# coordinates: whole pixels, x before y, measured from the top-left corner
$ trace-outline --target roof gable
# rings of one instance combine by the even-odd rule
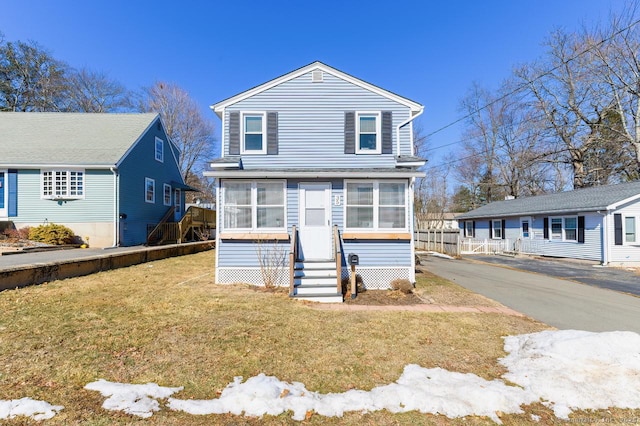
[[[119,163],[152,125],[160,118],[156,113],[135,114],[50,113],[20,112],[2,112],[0,116],[0,150],[4,153],[0,159],[0,165],[9,167],[50,166],[62,165],[69,166],[113,166]]]
[[[345,73],[318,61],[310,64],[276,78],[219,102],[210,107],[220,118],[226,107],[263,92],[278,85],[296,78],[300,76],[313,71],[320,70],[324,72],[380,95],[386,97],[411,109],[413,115],[420,113],[424,107],[416,102],[374,85]]]
[[[535,214],[561,214],[567,212],[605,211],[614,209],[623,204],[640,199],[640,181],[586,188],[576,190],[494,202],[460,215],[459,219],[502,217]]]

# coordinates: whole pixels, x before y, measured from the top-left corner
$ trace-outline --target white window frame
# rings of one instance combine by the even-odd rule
[[[181,189],[177,188],[175,188],[174,193],[174,201],[175,213],[177,214],[181,214],[182,212],[181,197]]]
[[[523,217],[521,218],[520,219],[520,237],[524,239],[531,239],[533,238],[532,225],[532,221],[531,217]],[[527,223],[528,229],[528,235],[526,236],[524,235],[524,231],[523,227],[524,223]]]
[[[573,242],[578,243],[578,215],[574,216],[557,216],[549,217],[549,227],[548,231],[549,235],[549,240],[554,241]],[[575,221],[576,227],[570,229],[575,229],[575,239],[567,239],[566,234],[566,219],[574,219]],[[561,220],[561,230],[559,234],[556,233],[555,235],[559,235],[559,238],[554,238],[553,227],[553,220]]]
[[[356,143],[355,152],[357,154],[380,154],[381,152],[382,137],[381,124],[381,111],[357,111],[355,115],[356,119],[355,132],[355,145]],[[376,117],[376,148],[372,150],[370,149],[361,149],[360,146],[360,117]]]
[[[145,202],[148,203],[155,204],[155,179],[145,177],[145,181],[144,192]],[[151,197],[149,197],[149,185],[151,185]]]
[[[221,183],[222,195],[220,199],[221,203],[221,210],[222,218],[221,225],[225,232],[281,232],[287,230],[287,195],[286,180],[280,179],[262,179],[258,180],[238,179],[223,179]],[[250,204],[246,205],[251,207],[251,228],[225,227],[226,220],[225,211],[227,206],[225,201],[226,183],[251,183],[251,191]],[[282,206],[283,212],[283,222],[280,227],[257,227],[258,216],[257,212],[258,208],[257,191],[257,187],[258,183],[277,183],[282,185],[283,202]],[[279,205],[270,204],[268,205],[260,205],[260,207],[279,207]]]
[[[84,169],[74,168],[69,169],[42,169],[40,174],[41,188],[40,192],[42,199],[59,200],[84,199],[86,192],[86,174]],[[63,178],[59,186],[56,179],[58,173]],[[76,181],[75,190],[72,190],[71,184],[74,180],[74,176]],[[76,182],[81,181],[79,185]]]
[[[165,206],[171,206],[172,204],[172,188],[170,184],[163,184],[163,202]]]
[[[503,239],[503,234],[502,236],[503,231],[502,226],[502,220],[500,219],[493,219],[492,221],[491,219],[492,227],[492,232],[491,239]],[[496,223],[498,223],[498,226],[496,226]]]
[[[357,232],[395,232],[399,233],[404,232],[408,232],[409,210],[409,204],[408,182],[401,180],[388,179],[372,180],[367,180],[349,179],[344,181],[344,204],[343,208],[344,228],[346,231]],[[391,183],[402,184],[404,187],[404,195],[405,223],[403,228],[384,228],[380,227],[379,216],[379,210],[381,206],[379,202],[379,187],[380,183]],[[348,204],[347,186],[351,183],[373,184],[373,203],[371,206],[373,209],[373,226],[370,228],[364,228],[348,227],[348,220],[347,215],[349,206],[358,206]],[[401,207],[398,205],[382,205],[382,207]]]
[[[638,225],[638,221],[636,217],[634,216],[624,216],[624,221],[623,225],[624,235],[623,243],[626,244],[636,244],[638,240],[638,234],[637,236],[638,231],[637,227]],[[634,226],[634,230],[633,234],[628,234],[627,229],[627,219],[632,219],[633,221]],[[633,239],[629,241],[628,237],[629,235],[633,235]]]
[[[155,137],[155,141],[154,152],[155,160],[162,163],[164,162],[164,140],[158,137]]]
[[[468,220],[467,222],[466,220],[464,224],[465,228],[465,237],[473,238],[474,237],[473,232],[473,221]]]
[[[254,154],[258,155],[267,153],[267,135],[266,112],[262,111],[247,111],[241,113],[240,131],[241,143],[241,154]],[[247,117],[257,117],[261,117],[262,123],[262,128],[261,132],[262,136],[262,150],[254,150],[246,149],[245,132],[245,122]]]

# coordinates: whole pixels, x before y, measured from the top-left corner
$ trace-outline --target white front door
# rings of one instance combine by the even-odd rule
[[[4,170],[0,170],[0,218],[7,218],[8,214],[8,203],[7,172]]]
[[[332,258],[331,207],[331,183],[301,183],[299,186],[300,200],[299,207],[299,234],[301,251],[305,259],[326,260]]]

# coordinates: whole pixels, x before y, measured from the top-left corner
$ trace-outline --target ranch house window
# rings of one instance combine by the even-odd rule
[[[285,213],[285,181],[222,181],[224,225],[225,229],[234,230],[277,229],[281,230],[286,228]]]
[[[150,178],[145,178],[145,202],[150,203],[155,203],[155,180]]]
[[[465,221],[465,237],[474,237],[474,222],[472,221]]]
[[[625,217],[625,241],[629,243],[633,243],[636,242],[636,221],[635,217]]]
[[[43,170],[41,173],[41,179],[42,197],[48,199],[55,199],[59,198],[70,199],[80,199],[84,197],[84,170]]]
[[[502,231],[503,233],[502,224],[502,220],[498,219],[499,220],[492,220],[492,238],[495,239],[502,239]]]
[[[346,182],[346,228],[351,229],[384,230],[391,230],[406,229],[407,225],[407,208],[406,183],[390,181],[370,181],[366,182]]]
[[[358,112],[356,115],[356,153],[361,154],[379,154],[381,151],[381,121],[379,112]]]
[[[243,153],[266,154],[266,145],[265,141],[266,129],[265,113],[244,113],[242,121],[243,149]]]
[[[164,141],[160,138],[156,137],[155,140],[155,160],[161,162],[165,161],[164,160]]]
[[[550,236],[552,240],[569,241],[577,241],[577,234],[578,222],[577,217],[554,217],[550,219]]]

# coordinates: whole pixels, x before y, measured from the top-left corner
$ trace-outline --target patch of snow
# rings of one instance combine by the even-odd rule
[[[97,381],[87,384],[84,389],[98,391],[104,396],[108,397],[103,404],[102,407],[108,410],[119,411],[145,418],[152,416],[153,412],[160,410],[159,402],[155,399],[164,399],[183,389],[182,387],[168,388],[170,387],[162,387],[154,383],[140,384],[128,384],[111,382],[101,379]]]
[[[11,419],[18,416],[23,416],[30,417],[36,420],[45,420],[54,417],[58,412],[64,408],[63,406],[55,406],[43,401],[35,400],[27,397],[14,400],[0,400],[0,419]]]

